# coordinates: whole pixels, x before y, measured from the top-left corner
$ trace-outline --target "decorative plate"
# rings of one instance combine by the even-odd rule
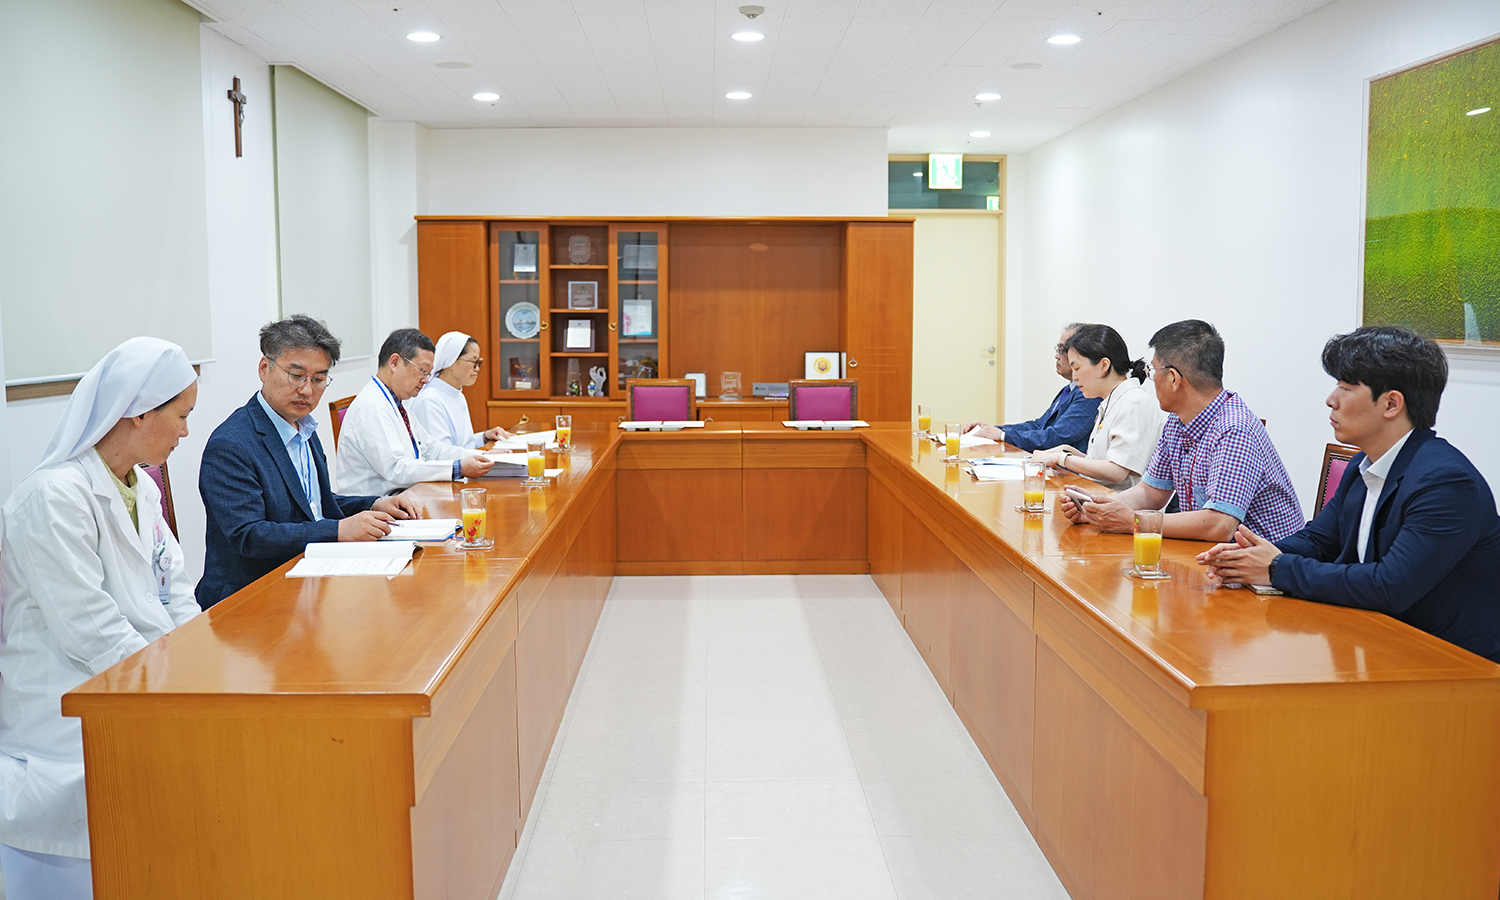
[[[530,339],[535,337],[539,334],[541,317],[539,308],[536,304],[529,301],[522,301],[513,305],[506,313],[504,322],[507,330],[515,339]]]

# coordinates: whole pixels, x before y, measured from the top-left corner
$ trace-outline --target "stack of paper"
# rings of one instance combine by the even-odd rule
[[[675,431],[696,428],[703,428],[706,424],[701,421],[668,421],[628,421],[620,423],[619,428],[629,431]]]
[[[508,478],[525,477],[527,473],[526,452],[499,452],[492,450],[483,454],[495,463],[484,477],[491,478]]]
[[[400,573],[410,561],[415,549],[415,542],[407,541],[340,543],[311,543],[306,546],[304,556],[288,573],[286,577],[316,577],[369,575],[390,577]]]
[[[462,522],[455,518],[433,518],[398,521],[391,522],[391,532],[378,540],[385,541],[442,542],[454,537]]]
[[[804,430],[849,430],[860,427],[869,427],[869,423],[862,420],[792,420],[783,422],[783,426]]]
[[[999,442],[989,438],[970,434],[965,434],[960,436],[960,449],[968,449],[979,446],[999,444]],[[935,443],[942,445],[945,443],[945,437],[940,434],[933,434],[930,439]]]
[[[549,449],[556,449],[556,429],[547,431],[519,434],[512,438],[499,440],[494,443],[490,453],[503,453],[509,451],[520,451],[524,453],[528,448],[528,442],[538,439],[544,439]]]
[[[972,465],[972,471],[977,479],[983,481],[1024,481],[1023,469],[1018,465],[1010,465],[999,463],[986,463]]]

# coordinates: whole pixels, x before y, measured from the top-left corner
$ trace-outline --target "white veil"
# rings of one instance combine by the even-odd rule
[[[453,364],[459,357],[468,343],[472,338],[467,334],[456,331],[451,331],[442,335],[435,344],[433,371],[435,375]]]

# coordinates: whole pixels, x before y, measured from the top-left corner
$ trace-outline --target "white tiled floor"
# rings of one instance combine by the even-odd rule
[[[1067,895],[880,594],[863,575],[617,578],[580,674],[500,900],[590,900],[636,898],[932,900],[1066,900]]]

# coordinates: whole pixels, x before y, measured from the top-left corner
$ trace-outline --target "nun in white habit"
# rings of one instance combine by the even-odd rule
[[[73,393],[41,461],[0,508],[0,862],[8,900],[92,898],[80,721],[60,715],[61,695],[199,614],[178,544],[163,518],[159,489],[138,464],[161,464],[187,432],[186,419],[197,397],[196,375],[180,346],[155,338],[137,337],[117,346],[86,374]]]
[[[433,367],[435,375],[406,406],[409,413],[415,416],[430,433],[440,436],[455,446],[467,449],[477,449],[482,443],[512,437],[510,433],[498,427],[476,433],[462,390],[477,383],[483,361],[477,341],[465,333],[451,331],[442,335],[435,344]]]

